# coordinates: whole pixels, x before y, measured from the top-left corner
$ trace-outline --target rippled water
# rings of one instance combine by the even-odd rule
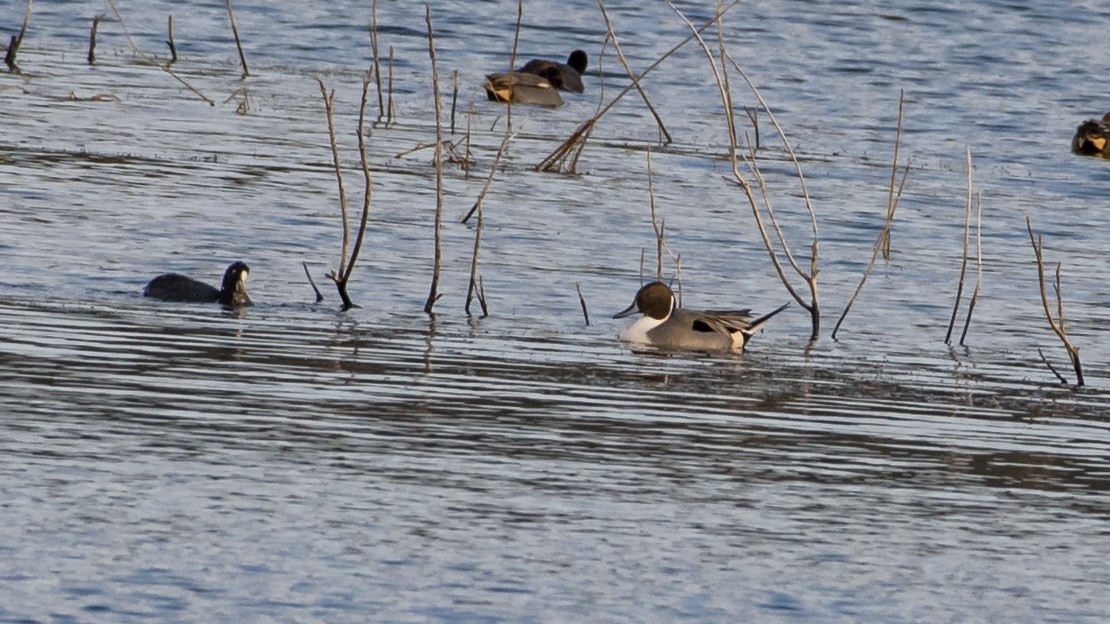
[[[324,276],[340,253],[337,201],[317,76],[336,91],[337,121],[353,206],[362,198],[354,139],[359,83],[369,60],[368,3],[234,4],[252,75],[243,81],[223,3],[120,5],[128,31],[143,52],[164,59],[166,15],[174,13],[179,75],[215,106],[134,55],[110,8],[98,2],[37,3],[19,58],[22,73],[0,75],[0,523],[0,621],[778,622],[1104,622],[1110,615],[1105,586],[1110,500],[1108,213],[1109,163],[1067,153],[1075,125],[1110,108],[1100,98],[1110,12],[1102,3],[814,3],[740,4],[725,20],[729,49],[760,87],[799,152],[821,226],[822,338],[808,346],[809,318],[796,305],[773,320],[741,358],[634,353],[618,345],[612,313],[627,306],[639,282],[641,250],[654,267],[645,151],[652,147],[653,189],[671,247],[681,255],[684,299],[691,306],[772,308],[787,300],[729,172],[720,103],[702,52],[690,46],[643,83],[676,142],[660,147],[651,114],[632,95],[599,122],[575,176],[537,173],[530,169],[627,81],[611,52],[596,5],[526,6],[520,56],[561,56],[579,46],[591,54],[586,93],[556,110],[516,108],[517,134],[487,197],[481,269],[492,315],[469,319],[463,310],[474,228],[457,223],[480,191],[502,136],[505,110],[482,99],[481,76],[505,65],[516,12],[504,2],[437,3],[433,8],[439,68],[449,98],[452,71],[460,72],[458,139],[470,100],[474,167],[446,169],[443,295],[434,320],[421,313],[430,280],[435,186],[430,151],[434,122],[423,5],[384,2],[377,12],[382,45],[395,47],[396,124],[375,126],[368,140],[375,184],[371,230],[350,290],[360,308],[344,313]],[[943,345],[959,272],[969,146],[984,210],[984,283],[965,349]],[[214,282],[235,258],[250,263],[253,307],[240,312],[144,300],[141,287],[152,275],[175,270]],[[1082,350],[1088,385],[1079,390],[1058,384],[1035,348],[1071,378],[1061,346],[1043,319],[1025,217],[1045,239],[1047,260],[1061,263],[1069,333]],[[879,264],[835,342],[827,336],[865,267],[885,208],[899,89],[906,90],[904,153],[912,165],[893,233],[893,257]],[[665,6],[648,4],[609,9],[625,55],[641,69],[688,33]],[[791,240],[802,254],[810,242],[792,171],[764,116],[760,165]],[[11,1],[0,15],[4,38],[19,29],[23,4]],[[85,64],[88,26],[103,12],[95,67]],[[315,305],[300,262],[307,261],[328,299]],[[575,285],[581,288],[593,322],[584,324]],[[697,22],[712,9],[683,5]]]

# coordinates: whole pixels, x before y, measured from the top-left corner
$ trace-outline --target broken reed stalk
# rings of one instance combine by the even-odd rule
[[[676,269],[678,262],[678,257],[665,242],[665,219],[661,221],[657,221],[656,203],[654,194],[653,173],[651,155],[651,149],[647,148],[647,167],[649,202],[650,212],[653,230],[656,236],[657,250],[657,262],[656,281],[663,281],[663,260],[664,252],[672,258],[676,263]]]
[[[168,16],[168,26],[167,24],[168,37],[167,44],[170,50],[171,56],[170,64],[177,62],[178,58],[177,51],[175,43],[173,25],[173,17],[172,14]]]
[[[946,345],[950,343],[952,334],[960,304],[964,287],[969,255],[970,227],[973,205],[972,164],[971,151],[967,146],[966,151],[967,185],[967,190],[965,220],[964,228],[961,266],[954,304],[944,341]],[[885,249],[889,249],[889,233],[885,239]],[[890,257],[885,254],[885,258]]]
[[[501,159],[506,152],[512,137],[511,127],[512,103],[509,101],[507,108],[507,121],[502,140],[484,185],[478,196],[474,205],[461,221],[464,225],[476,211],[477,219],[466,301],[464,308],[467,314],[470,315],[470,306],[475,292],[476,278],[481,284],[481,277],[477,274],[481,237],[484,221],[484,199],[491,185]],[[510,67],[514,66],[523,11],[522,0],[518,0],[517,15],[513,45],[510,54]],[[483,317],[488,316],[488,309],[484,300],[484,294],[480,294],[480,301],[483,311]],[[470,119],[468,116],[467,137],[467,150],[469,154]],[[472,101],[469,109],[473,111],[474,106]],[[456,70],[456,81],[458,75]]]
[[[321,292],[315,283],[314,279],[312,277],[306,261],[302,261],[302,266],[306,276],[315,294],[316,299],[316,303],[322,302],[324,298]]]
[[[452,99],[450,117],[450,131],[451,135],[454,135],[456,131],[456,112],[459,87],[459,70],[453,70],[453,84]]]
[[[342,225],[342,244],[340,261],[337,271],[331,271],[327,276],[335,283],[343,304],[343,309],[348,310],[356,306],[348,295],[348,284],[360,252],[367,226],[372,196],[372,181],[366,154],[365,137],[365,112],[371,72],[367,72],[363,81],[357,134],[360,154],[360,163],[364,176],[364,200],[360,224],[353,247],[350,247],[350,234],[347,201],[334,126],[334,91],[328,92],[322,81],[317,78],[324,101],[329,133],[329,138],[339,193]],[[348,260],[348,248],[351,252]]]
[[[169,64],[164,65],[160,64],[140,50],[135,43],[128,30],[120,12],[116,6],[113,0],[106,0],[115,15],[132,50],[136,54],[146,62],[157,67],[168,74],[196,95],[205,101],[211,106],[216,106],[215,102],[203,94],[197,89],[178,76],[176,73],[169,68]]]
[[[16,61],[18,52],[28,28],[33,6],[33,0],[28,0],[26,5],[24,19],[18,35],[11,36],[10,42],[5,57],[5,62],[10,70],[17,73],[21,72]]]
[[[379,120],[386,118],[386,108],[384,103],[380,68],[378,36],[377,29],[376,12],[377,0],[373,0],[371,4],[371,22],[369,32],[371,46],[372,60],[375,78],[379,112]]]
[[[696,38],[701,32],[714,24],[720,16],[738,4],[740,0],[733,0],[728,4],[719,8],[715,16],[696,29],[694,33],[679,42],[657,59],[636,77],[632,78],[631,84],[627,86],[595,114],[584,122],[566,139],[547,156],[532,168],[536,171],[575,173],[578,159],[584,149],[585,143],[594,125],[628,93],[635,89],[646,76],[685,45]],[[570,167],[563,170],[569,159]]]
[[[95,65],[95,59],[96,37],[99,24],[103,17],[102,15],[95,15],[92,24],[90,32],[90,39],[87,60],[89,65]]]
[[[442,106],[437,66],[430,4],[425,4],[429,56],[431,61],[436,130],[436,139],[434,157],[436,184],[436,207],[434,223],[434,249],[433,274],[428,297],[424,307],[425,314],[433,315],[433,307],[439,296],[437,291],[442,257],[442,247],[443,171]]]
[[[237,48],[241,63],[242,69],[242,78],[247,78],[250,74],[244,52],[242,47],[232,6],[231,0],[225,0],[226,6],[230,21],[231,28]]]
[[[889,241],[888,233],[891,229],[896,210],[908,175],[909,166],[908,161],[904,167],[902,178],[895,194],[894,187],[895,179],[891,177],[889,194],[888,205],[882,229],[874,244],[870,260],[855,290],[846,305],[833,329],[830,337],[835,340],[841,326],[862,290],[882,250],[884,241]],[[897,127],[895,138],[896,146],[894,152],[896,158],[899,150],[897,144],[900,140],[903,117],[903,106],[904,90],[900,90]],[[893,167],[897,168],[896,160]]]
[[[1046,317],[1051,327],[1063,343],[1076,374],[1076,385],[1082,387],[1085,383],[1079,353],[1079,348],[1073,345],[1067,335],[1063,315],[1062,295],[1060,288],[1060,264],[1057,265],[1055,290],[1057,301],[1057,317],[1054,319],[1048,300],[1045,284],[1043,252],[1043,243],[1040,236],[1034,236],[1031,225],[1031,219],[1027,217],[1027,229],[1037,263],[1039,288],[1043,308]]]
[[[391,124],[394,120],[394,104],[393,91],[394,47],[391,45],[389,49],[388,72],[387,95],[387,107],[386,122]]]
[[[818,271],[819,238],[815,213],[800,164],[784,132],[760,93],[745,72],[729,55],[723,41],[723,29],[719,21],[725,10],[718,10],[717,17],[718,46],[722,65],[718,67],[713,55],[698,29],[693,24],[671,1],[667,0],[667,4],[687,25],[703,50],[714,73],[715,80],[720,93],[729,131],[730,159],[734,179],[744,192],[752,209],[756,225],[775,270],[787,291],[802,308],[810,312],[812,329],[810,341],[818,339],[820,326],[820,309],[817,283]],[[806,208],[809,214],[813,233],[810,255],[810,266],[808,274],[799,266],[787,242],[771,206],[766,186],[755,160],[754,147],[746,161],[755,177],[768,213],[768,218],[777,235],[782,252],[793,269],[806,284],[810,291],[810,301],[805,301],[788,279],[763,219],[759,204],[751,185],[740,171],[739,165],[740,159],[737,138],[732,130],[735,126],[731,93],[727,81],[727,71],[726,60],[741,75],[775,127],[793,162]]]
[[[977,206],[976,229],[976,263],[977,269],[976,282],[969,303],[968,310],[959,343],[961,346],[965,346],[965,340],[967,335],[973,312],[976,306],[978,296],[981,290],[983,275],[982,248],[982,208],[981,195],[977,195],[976,202]]]
[[[752,124],[755,142],[755,150],[761,149],[761,143],[759,123],[759,110],[755,108],[745,107],[744,110]]]
[[[580,283],[576,282],[576,288],[586,327],[590,326],[590,323],[588,311],[586,303],[580,287]]]
[[[618,58],[624,67],[627,73],[648,109],[655,119],[659,129],[665,139],[665,143],[669,144],[674,141],[658,113],[643,90],[621,49],[618,39],[614,31],[609,17],[603,2],[599,0],[598,3],[607,28],[607,36],[612,42]]]
[[[902,132],[904,89],[900,89],[898,125],[897,126],[888,192],[887,212],[891,221],[901,194],[896,197],[894,191],[898,167],[898,162],[900,146],[900,140]],[[889,260],[891,253],[891,233],[888,228],[883,234],[881,249],[884,260]],[[970,151],[969,153],[969,183],[969,200],[968,213],[970,216]]]

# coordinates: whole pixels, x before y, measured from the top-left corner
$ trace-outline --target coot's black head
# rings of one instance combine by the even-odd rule
[[[246,292],[245,284],[249,273],[249,266],[240,260],[230,265],[225,272],[222,282],[220,293],[220,303],[233,306],[250,305],[250,300]]]
[[[584,73],[588,65],[588,59],[587,55],[584,51],[579,49],[580,50],[574,50],[569,56],[566,64],[575,70],[580,74]]]

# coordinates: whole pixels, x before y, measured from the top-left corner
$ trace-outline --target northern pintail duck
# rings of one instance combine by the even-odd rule
[[[548,60],[538,59],[531,60],[517,71],[538,75],[543,78],[556,89],[581,93],[585,90],[581,77],[588,65],[588,56],[583,50],[574,50],[569,56],[566,63]]]
[[[634,301],[630,307],[617,314],[612,318],[624,318],[639,311],[644,315],[620,333],[621,341],[669,350],[740,351],[762,325],[789,305],[785,305],[752,321],[749,309],[728,311],[724,310],[695,311],[678,308],[673,291],[666,284],[656,281],[642,287],[637,293]]]
[[[545,79],[532,73],[514,71],[488,75],[483,86],[487,94],[487,100],[494,101],[519,104],[532,104],[553,107],[560,106],[563,102],[557,90]]]
[[[217,289],[206,283],[175,273],[163,274],[152,279],[143,290],[144,296],[166,301],[196,303],[219,303],[226,306],[248,306],[252,303],[246,292],[245,285],[250,269],[244,262],[236,261],[228,267],[223,277],[221,288]]]
[[[1077,154],[1106,158],[1110,158],[1110,111],[1101,120],[1091,119],[1079,125],[1072,143],[1072,151]]]

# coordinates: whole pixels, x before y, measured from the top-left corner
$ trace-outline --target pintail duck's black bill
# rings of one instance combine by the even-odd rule
[[[638,302],[634,301],[629,307],[622,311],[617,313],[611,318],[616,319],[623,318],[632,315],[638,311]]]

